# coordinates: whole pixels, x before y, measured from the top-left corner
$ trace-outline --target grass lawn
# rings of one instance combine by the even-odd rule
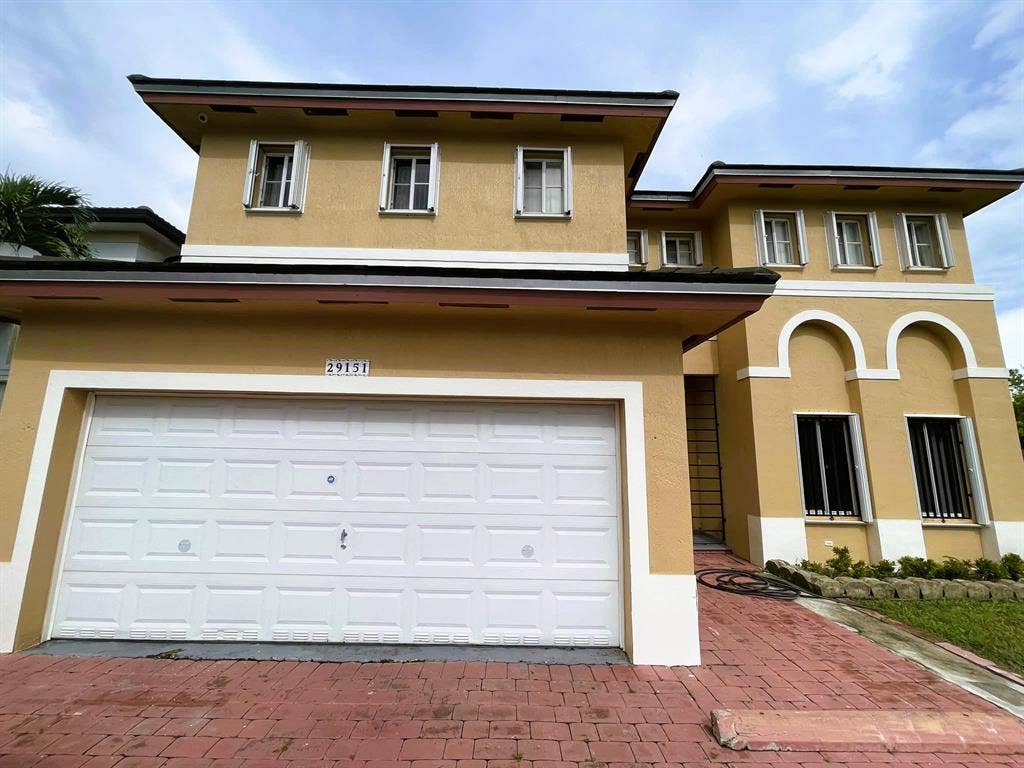
[[[891,618],[922,631],[936,639],[953,643],[1018,674],[1024,674],[1024,601],[984,601],[940,599],[936,600],[863,600],[858,602]]]

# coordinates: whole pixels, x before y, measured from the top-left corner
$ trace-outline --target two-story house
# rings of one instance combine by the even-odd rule
[[[623,647],[638,663],[695,664],[699,661],[693,527],[754,559],[822,552],[827,538],[866,557],[1021,550],[1023,481],[989,290],[973,286],[961,217],[1017,189],[1024,173],[895,169],[713,166],[693,192],[639,192],[634,187],[678,94],[167,80],[132,76],[137,94],[200,156],[190,222],[180,261],[165,264],[7,263],[0,266],[0,313],[22,325],[0,424],[0,561],[3,596],[0,651],[59,637],[398,643],[463,643]]]

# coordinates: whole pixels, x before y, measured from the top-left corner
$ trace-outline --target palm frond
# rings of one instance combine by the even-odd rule
[[[88,201],[78,189],[63,184],[48,182],[31,175],[18,175],[5,172],[0,175],[0,242],[6,242],[18,247],[30,248],[45,256],[77,259],[90,258],[92,254],[86,234],[95,218],[88,208]]]

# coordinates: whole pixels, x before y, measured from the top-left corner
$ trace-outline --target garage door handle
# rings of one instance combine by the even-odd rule
[[[340,548],[343,550],[347,548],[347,544],[345,542],[348,536],[347,532],[344,528],[340,535]]]

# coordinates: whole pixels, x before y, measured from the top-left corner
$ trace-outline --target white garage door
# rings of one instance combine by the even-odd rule
[[[619,506],[616,418],[610,406],[463,402],[99,396],[91,422],[58,586],[52,635],[56,637],[275,641],[620,645]]]

